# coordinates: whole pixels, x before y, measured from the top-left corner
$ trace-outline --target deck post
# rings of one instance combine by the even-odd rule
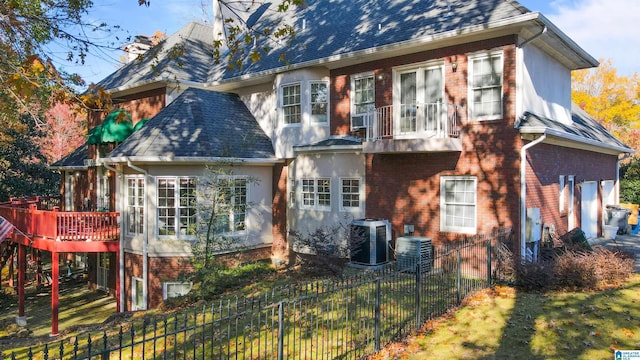
[[[51,290],[51,296],[52,318],[52,325],[51,336],[58,336],[58,327],[59,295],[59,253],[54,251],[53,250],[51,257],[51,275],[52,279]]]
[[[19,326],[26,326],[25,307],[25,282],[26,278],[25,274],[26,270],[26,251],[25,246],[20,244],[18,247],[18,262],[17,266],[18,270],[18,315],[16,319],[16,324]]]

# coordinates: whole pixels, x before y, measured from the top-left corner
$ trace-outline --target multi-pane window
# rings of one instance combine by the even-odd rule
[[[442,231],[448,231],[470,233],[476,233],[476,221],[477,181],[475,177],[463,176],[458,177],[441,177],[441,227]]]
[[[331,205],[331,189],[330,179],[326,178],[321,178],[317,179],[301,179],[302,206],[308,208],[329,208]]]
[[[226,233],[246,230],[247,194],[248,196],[247,187],[248,182],[247,177],[229,176],[227,177],[221,177],[217,182],[219,197],[219,201],[216,210],[216,231],[219,233]]]
[[[351,178],[349,179],[341,179],[341,187],[340,191],[341,201],[341,206],[343,210],[356,209],[360,207],[360,179],[355,179]]]
[[[301,121],[301,88],[300,84],[293,84],[291,85],[286,85],[282,87],[282,105],[284,124],[299,124]]]
[[[498,119],[502,117],[502,90],[503,68],[503,58],[501,53],[493,54],[470,58],[471,65],[470,84],[469,83],[471,101],[470,106],[470,118],[482,120],[485,119]]]
[[[159,235],[170,235],[182,237],[192,237],[195,233],[197,221],[196,216],[196,178],[159,178],[157,185],[157,213],[158,231]]]
[[[144,177],[140,176],[130,176],[126,178],[127,184],[126,225],[127,234],[132,235],[138,235],[143,233],[144,225]]]
[[[375,104],[374,89],[374,77],[372,73],[364,76],[356,76],[352,82],[353,104],[352,113],[357,114],[361,114],[366,113],[374,109]]]
[[[310,93],[311,97],[310,101],[311,107],[311,118],[312,122],[317,123],[328,123],[328,86],[326,82],[312,82],[310,85]]]

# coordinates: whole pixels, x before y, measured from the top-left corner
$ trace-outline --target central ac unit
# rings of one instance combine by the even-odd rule
[[[363,265],[379,265],[388,261],[388,244],[391,239],[391,225],[388,220],[370,219],[361,219],[352,221],[350,231],[350,262]]]
[[[399,270],[414,272],[418,269],[422,273],[431,271],[433,262],[433,247],[431,238],[407,236],[397,238],[396,252],[397,256],[397,265]]]

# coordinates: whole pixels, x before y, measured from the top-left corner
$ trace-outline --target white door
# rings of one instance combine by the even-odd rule
[[[581,191],[582,194],[581,199],[581,224],[580,226],[587,238],[593,238],[597,237],[597,217],[598,213],[597,192],[597,182],[592,181],[590,182],[584,182]]]
[[[97,288],[103,290],[108,291],[108,277],[110,260],[109,253],[98,253],[97,281]]]
[[[603,223],[606,223],[606,205],[615,205],[616,203],[614,195],[614,186],[615,182],[611,180],[601,181],[602,189],[602,215]]]

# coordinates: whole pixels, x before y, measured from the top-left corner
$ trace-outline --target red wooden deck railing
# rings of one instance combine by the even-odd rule
[[[120,232],[118,221],[119,213],[115,212],[67,212],[40,210],[32,203],[30,208],[14,207],[5,203],[0,205],[0,215],[9,221],[18,229],[31,237],[59,241],[119,241]]]

